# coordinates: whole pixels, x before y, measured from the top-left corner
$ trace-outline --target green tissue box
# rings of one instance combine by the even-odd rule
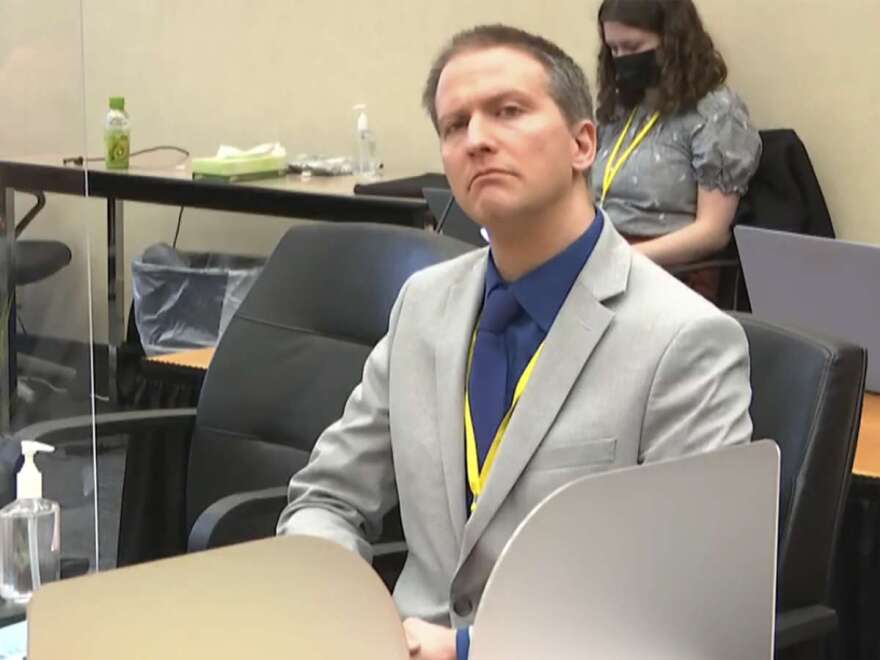
[[[220,158],[216,157],[196,158],[192,159],[192,179],[211,179],[229,181],[251,180],[261,178],[284,176],[287,172],[287,157],[269,154],[261,156],[253,156]]]

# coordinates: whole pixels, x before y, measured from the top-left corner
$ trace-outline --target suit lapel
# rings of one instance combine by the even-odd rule
[[[437,391],[437,407],[438,435],[450,514],[457,543],[461,544],[466,519],[465,502],[466,495],[463,418],[467,352],[477,313],[482,301],[484,286],[487,250],[483,250],[484,255],[461,277],[454,282],[449,288],[441,322],[441,331],[435,354],[435,371]]]
[[[572,288],[545,340],[543,350],[530,380],[513,415],[485,489],[475,510],[465,527],[460,562],[464,561],[500,507],[534,453],[544,439],[588,360],[613,318],[613,313],[602,302],[625,291],[631,256],[630,249],[606,219],[602,234],[593,253]]]

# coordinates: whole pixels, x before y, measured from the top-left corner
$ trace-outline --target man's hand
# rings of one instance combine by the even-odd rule
[[[429,623],[423,620],[415,618],[407,618],[403,623],[409,649],[410,657],[419,660],[456,660],[456,632],[452,629]]]

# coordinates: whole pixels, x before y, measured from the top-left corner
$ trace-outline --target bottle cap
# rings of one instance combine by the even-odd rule
[[[114,96],[109,98],[109,105],[110,109],[115,110],[124,111],[125,107],[125,102],[124,97],[120,96]]]

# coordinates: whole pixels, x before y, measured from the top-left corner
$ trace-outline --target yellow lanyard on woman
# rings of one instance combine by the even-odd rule
[[[467,366],[467,378],[465,390],[464,409],[464,421],[466,441],[466,459],[468,482],[472,497],[471,511],[475,509],[478,497],[484,488],[503,437],[506,431],[515,408],[526,387],[538,358],[543,348],[543,341],[538,347],[526,366],[516,385],[511,404],[500,423],[481,468],[479,464],[476,442],[469,400],[469,389],[468,385],[474,348],[476,339],[476,328],[470,343]]]
[[[615,144],[606,164],[603,175],[602,195],[601,202],[604,204],[605,199],[610,188],[621,167],[638,146],[642,142],[659,118],[660,113],[656,112],[650,117],[648,121],[621,156],[617,160],[617,155],[620,149],[638,108],[634,108],[622,130]]]

